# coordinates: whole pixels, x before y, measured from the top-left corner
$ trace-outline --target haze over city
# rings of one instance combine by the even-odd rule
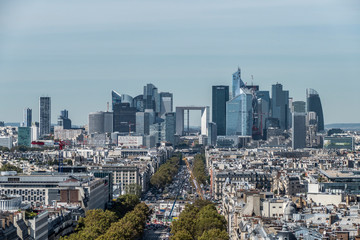
[[[174,93],[174,105],[211,105],[211,86],[218,84],[231,85],[232,74],[241,66],[243,82],[258,84],[261,90],[271,90],[271,84],[281,83],[294,99],[304,101],[306,88],[317,89],[322,100],[326,123],[347,122],[360,122],[360,112],[354,110],[354,103],[359,102],[360,76],[360,3],[356,1],[243,1],[184,1],[178,2],[156,1],[110,1],[106,2],[94,1],[15,1],[6,0],[0,2],[0,120],[7,122],[21,122],[24,108],[33,108],[34,120],[38,121],[38,102],[40,96],[50,96],[52,100],[52,118],[55,123],[61,109],[67,109],[74,125],[87,124],[89,111],[106,110],[106,103],[111,101],[111,89],[134,96],[142,93],[142,86],[151,82],[160,89]]]

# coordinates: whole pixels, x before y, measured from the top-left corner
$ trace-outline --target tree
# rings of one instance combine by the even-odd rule
[[[18,173],[22,173],[23,171],[22,169],[13,165],[9,164],[4,164],[0,169],[0,171],[16,171]]]
[[[227,235],[226,230],[226,221],[224,217],[218,213],[216,208],[214,204],[209,201],[205,200],[197,200],[192,204],[187,204],[184,211],[179,215],[179,220],[172,222],[172,229],[173,239],[205,239],[209,236],[214,236],[214,238],[208,238],[211,239],[217,239],[216,237],[218,234],[221,240],[221,237]],[[212,230],[219,230],[217,231],[210,231]],[[229,239],[227,237],[223,239]]]
[[[170,239],[175,240],[193,240],[193,238],[186,230],[182,230],[178,232]]]
[[[99,237],[98,240],[119,240],[117,239],[125,240],[138,239],[143,233],[145,224],[147,219],[149,215],[149,209],[145,203],[141,203],[135,206],[133,211],[129,212],[119,221],[111,225],[111,226],[106,233]]]
[[[131,194],[121,195],[116,201],[114,201],[112,206],[111,211],[115,212],[118,217],[121,218],[127,213],[131,211],[135,208],[136,205],[140,203],[139,197],[137,195]]]
[[[137,184],[130,184],[125,186],[125,190],[126,194],[130,194],[135,195],[139,197],[141,196],[142,189],[141,185]]]
[[[64,239],[73,240],[94,240],[103,234],[109,229],[112,224],[118,220],[118,218],[115,213],[108,210],[104,211],[100,209],[90,210],[86,212],[86,217],[80,219],[76,228],[76,233],[71,235]]]
[[[206,231],[213,229],[226,230],[226,221],[224,217],[218,213],[214,205],[207,205],[200,210],[196,223],[196,232],[198,237],[202,236],[203,232]]]
[[[200,240],[229,240],[229,238],[228,233],[224,230],[214,229],[212,229],[208,231],[205,231],[199,239]]]

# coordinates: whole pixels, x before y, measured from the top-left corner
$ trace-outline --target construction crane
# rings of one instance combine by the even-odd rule
[[[183,186],[186,180],[186,178],[184,178],[183,182],[181,184],[176,196],[173,204],[169,215],[168,218],[171,222],[172,217],[172,213],[173,211],[178,197],[183,188]]]

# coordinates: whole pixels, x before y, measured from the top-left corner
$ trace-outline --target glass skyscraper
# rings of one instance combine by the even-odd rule
[[[229,86],[212,86],[212,122],[216,123],[217,133],[217,135],[226,135],[226,102],[229,101]]]
[[[315,112],[317,116],[318,124],[318,131],[323,131],[324,129],[324,120],[322,106],[320,98],[318,92],[313,89],[308,89],[306,90],[307,100],[307,112]]]
[[[232,99],[240,93],[240,88],[246,87],[245,86],[245,85],[241,78],[241,71],[239,67],[238,70],[233,74],[232,87]]]
[[[122,133],[129,133],[129,128],[131,132],[135,132],[136,128],[136,109],[135,107],[131,107],[129,103],[122,103],[118,104],[113,105],[113,131],[116,131]]]
[[[23,125],[25,127],[31,127],[32,123],[32,109],[28,108],[24,109]]]
[[[284,130],[289,128],[290,124],[289,117],[290,117],[289,104],[289,91],[284,91],[283,88],[282,84],[275,84],[273,85],[272,86],[272,116],[273,118],[277,118],[279,120],[280,128]]]
[[[29,127],[19,127],[18,130],[18,146],[25,146],[30,147],[31,145],[31,128]]]
[[[50,134],[51,128],[51,98],[49,97],[40,97],[40,101],[39,106],[40,110],[39,112],[40,118],[39,116],[40,124],[40,136],[47,135],[45,134]]]
[[[252,106],[253,96],[250,90],[245,88],[241,88],[237,96],[226,103],[226,135],[252,136],[253,117]]]

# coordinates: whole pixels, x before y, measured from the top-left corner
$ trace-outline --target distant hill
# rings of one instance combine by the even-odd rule
[[[335,128],[339,128],[346,131],[360,131],[360,123],[334,123],[332,124],[326,124],[325,127],[327,129]]]

